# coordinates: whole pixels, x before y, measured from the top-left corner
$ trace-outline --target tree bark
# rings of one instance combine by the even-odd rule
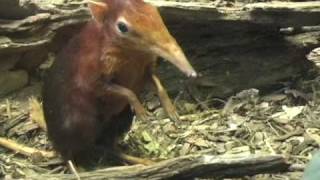
[[[188,3],[147,0],[158,7],[170,30],[180,43],[185,51],[190,61],[203,76],[193,83],[192,89],[200,93],[200,100],[208,95],[215,97],[226,97],[242,89],[255,88],[268,88],[280,84],[284,81],[293,79],[301,76],[312,69],[314,65],[304,57],[312,50],[319,46],[319,29],[314,27],[320,24],[320,2],[282,3],[256,3],[243,6],[230,8],[222,7],[216,7],[207,3]],[[21,68],[31,71],[47,58],[48,52],[58,52],[63,45],[90,17],[84,1],[70,0],[65,3],[58,1],[52,1],[28,0],[24,1],[12,0],[0,1],[1,8],[0,13],[0,52],[1,58],[0,65],[7,64],[11,56],[15,55],[16,66],[8,66],[12,68]],[[175,94],[180,90],[182,85],[180,81],[183,76],[172,65],[160,64],[160,74],[170,93]]]

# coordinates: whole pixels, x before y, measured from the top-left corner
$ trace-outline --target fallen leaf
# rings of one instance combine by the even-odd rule
[[[304,108],[304,106],[298,106],[292,107],[282,106],[282,110],[284,111],[276,113],[271,116],[277,122],[285,124],[289,122],[294,118],[300,114],[301,114]]]
[[[46,131],[47,129],[45,120],[42,107],[42,103],[37,100],[36,98],[32,97],[29,99],[30,115],[30,119],[34,122],[39,125],[39,127]]]
[[[306,132],[310,138],[312,138],[316,143],[320,145],[320,134],[319,136],[320,132],[320,129],[314,128],[308,128],[306,131]]]
[[[202,138],[188,138],[186,141],[191,144],[193,144],[200,147],[210,147],[210,142]]]

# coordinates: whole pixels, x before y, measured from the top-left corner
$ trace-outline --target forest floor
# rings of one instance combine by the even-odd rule
[[[156,160],[161,160],[196,153],[208,153],[216,155],[282,154],[293,164],[300,164],[305,165],[311,158],[313,153],[320,147],[320,121],[318,117],[320,113],[320,76],[310,80],[301,79],[293,85],[283,87],[279,89],[274,89],[263,95],[256,89],[245,90],[227,99],[207,99],[207,101],[199,102],[192,100],[192,93],[185,91],[173,98],[178,111],[182,116],[180,122],[174,122],[166,118],[158,100],[153,93],[148,93],[144,96],[146,107],[157,117],[152,121],[135,121],[131,131],[127,134],[122,144],[128,153]],[[36,100],[41,98],[41,82],[34,80],[29,86],[18,92],[4,98],[0,102],[0,130],[1,136],[9,138],[21,144],[43,150],[52,150],[52,146],[48,140],[45,132],[34,121],[42,117],[41,108]],[[65,173],[69,170],[56,159],[47,159],[37,156],[24,156],[4,148],[0,148],[0,172],[1,176],[18,178],[30,173]],[[283,174],[261,175],[254,177],[258,179],[300,179],[303,172],[293,172]],[[215,100],[224,105],[220,107],[211,106]]]
[[[180,121],[174,122],[166,118],[158,100],[154,93],[146,92],[143,97],[145,106],[156,118],[151,121],[135,121],[131,130],[124,138],[122,145],[128,153],[156,160],[162,160],[194,153],[209,153],[213,155],[254,154],[280,154],[285,156],[290,163],[304,165],[309,162],[313,153],[320,148],[320,100],[320,76],[310,79],[300,79],[295,82],[283,82],[283,87],[271,88],[262,94],[256,89],[244,90],[227,99],[211,98],[201,102],[194,98],[194,92],[186,89],[182,90],[180,94],[171,96],[181,116]],[[0,135],[27,146],[42,150],[52,150],[52,146],[49,141],[45,132],[35,121],[42,118],[41,103],[41,73],[46,70],[39,69],[39,73],[31,81],[28,86],[19,91],[0,99]],[[0,177],[11,178],[22,178],[31,173],[42,174],[68,173],[68,169],[58,158],[47,159],[37,155],[25,156],[0,146]],[[301,179],[303,172],[289,172],[291,173],[259,175],[252,177],[245,177],[242,179],[285,179],[296,180]],[[228,6],[237,3],[253,3],[249,1],[221,1],[221,6]],[[202,2],[210,2],[210,0],[192,0]]]

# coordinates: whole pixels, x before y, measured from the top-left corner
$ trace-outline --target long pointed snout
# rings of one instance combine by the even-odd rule
[[[168,41],[165,43],[158,44],[152,48],[152,51],[155,53],[159,56],[167,60],[174,65],[181,71],[189,77],[193,77],[193,78],[197,77],[197,73],[196,72],[187,59],[184,53],[180,47],[175,40],[175,39],[172,38],[172,40]]]

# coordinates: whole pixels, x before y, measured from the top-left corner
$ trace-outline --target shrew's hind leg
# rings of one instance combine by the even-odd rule
[[[176,121],[180,120],[179,119],[179,115],[175,107],[171,101],[165,89],[161,83],[159,78],[154,74],[152,74],[152,80],[157,90],[157,91],[161,104],[163,107],[165,111],[171,120]]]
[[[147,159],[136,157],[123,153],[122,151],[117,145],[118,140],[127,132],[129,131],[132,124],[132,122],[134,114],[131,109],[129,105],[122,111],[122,112],[117,115],[112,117],[112,119],[105,119],[105,123],[99,137],[99,144],[105,146],[107,150],[106,155],[111,155],[116,157],[117,158],[130,164],[138,164],[149,165],[153,163],[153,162]]]
[[[46,119],[47,123],[49,139],[53,142],[55,149],[61,154],[65,161],[71,160],[75,161],[76,165],[85,166],[92,163],[96,159],[92,156],[95,154],[95,150],[93,147],[97,134],[99,130],[99,126],[96,115],[96,111],[91,107],[87,107],[85,110],[76,108],[75,106],[64,106],[69,107],[67,111],[58,111],[59,109],[58,107],[54,112],[56,113],[50,114],[50,111],[46,111],[47,113]]]
[[[110,148],[114,148],[114,146],[117,142],[118,139],[125,133],[129,131],[132,124],[134,114],[131,109],[129,105],[122,111],[122,112],[115,116],[111,117],[111,118],[112,119],[107,119],[105,118],[110,118],[108,115],[106,117],[102,117],[103,119],[102,129],[99,135],[97,140],[97,144],[100,145]]]
[[[148,67],[148,70],[146,71],[145,78],[148,81],[152,83],[153,87],[155,87],[157,92],[157,94],[160,100],[160,102],[166,113],[170,119],[176,122],[180,119],[176,109],[169,97],[166,90],[163,86],[160,80],[155,73],[156,65],[157,67],[156,60],[155,63],[154,63]]]

